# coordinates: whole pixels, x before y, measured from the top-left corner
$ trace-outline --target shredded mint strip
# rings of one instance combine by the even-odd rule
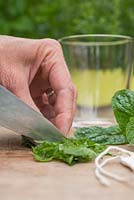
[[[84,138],[85,139],[76,139],[72,138],[70,139],[66,139],[60,142],[50,142],[46,141],[36,147],[33,148],[33,150],[34,156],[37,161],[46,162],[53,160],[53,159],[63,161],[68,164],[71,165],[78,163],[81,163],[90,161],[94,159],[95,159],[96,156],[106,148],[106,146],[104,145],[97,144],[93,142],[88,139]]]

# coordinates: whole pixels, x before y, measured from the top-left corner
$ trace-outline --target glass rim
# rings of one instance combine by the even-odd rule
[[[107,34],[83,34],[79,35],[72,35],[64,37],[63,37],[57,40],[62,44],[71,45],[90,46],[96,46],[101,45],[99,46],[115,45],[119,45],[128,43],[132,42],[132,37],[130,36],[123,35]],[[100,42],[96,41],[92,42],[94,41],[89,42],[79,41],[68,41],[71,39],[76,39],[89,38],[87,37],[91,38],[90,37],[94,38],[92,37],[109,38],[115,38],[119,39],[118,38],[120,39],[116,41],[104,41]]]

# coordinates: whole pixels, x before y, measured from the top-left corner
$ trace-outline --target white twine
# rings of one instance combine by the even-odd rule
[[[101,183],[106,186],[108,186],[110,185],[110,181],[105,177],[108,177],[121,182],[125,182],[127,181],[126,179],[111,172],[107,172],[109,171],[103,169],[103,167],[111,161],[117,159],[119,159],[120,163],[121,164],[128,167],[133,170],[134,170],[134,153],[132,152],[119,147],[113,146],[109,146],[108,148],[98,155],[98,156],[95,160],[95,164],[96,168],[95,173],[96,176],[100,182]],[[108,154],[109,150],[110,152],[111,150],[115,150],[122,153],[124,153],[130,155],[126,157],[119,155],[109,158],[106,159],[102,162],[100,162],[101,159],[107,154]]]
[[[127,157],[123,156],[120,156],[120,160],[121,164],[122,164],[127,167],[129,167],[133,172],[134,170],[134,155],[130,155],[132,156],[125,156]]]

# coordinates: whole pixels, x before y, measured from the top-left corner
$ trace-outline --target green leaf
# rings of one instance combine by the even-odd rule
[[[92,160],[101,152],[107,147],[104,145],[97,144],[93,142],[88,139],[79,139],[69,138],[71,139],[66,139],[60,142],[50,142],[46,141],[36,147],[33,148],[33,152],[34,156],[37,161],[46,162],[53,160],[53,159],[63,161],[70,165],[77,164],[75,163],[87,162]]]
[[[126,135],[127,139],[130,144],[134,145],[134,117],[131,117],[129,122],[128,123],[126,127]]]
[[[47,162],[52,160],[56,154],[58,150],[56,143],[52,142],[54,143],[46,141],[36,147],[34,148],[33,146],[33,152],[36,160],[44,162]],[[42,151],[43,150],[45,151]]]
[[[114,125],[116,126],[111,126],[106,128],[94,126],[92,127],[86,127],[78,128],[75,133],[75,137],[78,138],[87,138],[96,143],[105,144],[112,144],[110,145],[119,144],[124,144],[128,143],[125,135],[123,135],[118,125]]]
[[[126,131],[126,127],[128,123],[130,120],[130,118],[134,116],[134,91],[128,90],[121,90],[116,92],[112,99],[112,106],[116,120],[118,123],[120,128],[123,132],[125,135]]]

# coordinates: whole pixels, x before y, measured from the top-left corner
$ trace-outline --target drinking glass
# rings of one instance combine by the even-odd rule
[[[80,125],[92,124],[103,123],[107,123],[114,122],[114,117],[111,106],[111,99],[115,92],[122,89],[130,88],[132,63],[132,38],[127,36],[115,35],[101,35],[96,34],[92,35],[80,35],[65,37],[59,40],[63,48],[64,55],[69,69],[74,83],[76,86],[78,91],[77,106],[74,122]]]

